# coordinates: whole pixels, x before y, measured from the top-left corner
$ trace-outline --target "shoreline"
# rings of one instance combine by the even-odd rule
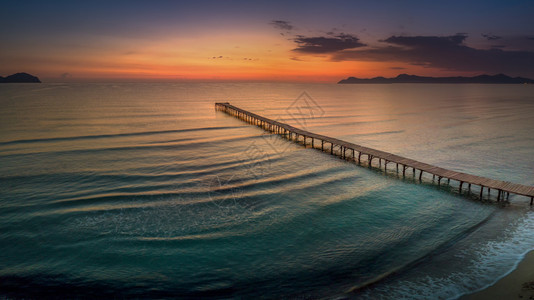
[[[533,251],[528,252],[513,271],[497,281],[496,283],[482,290],[469,294],[461,296],[458,300],[475,300],[508,299],[534,299],[534,249]]]

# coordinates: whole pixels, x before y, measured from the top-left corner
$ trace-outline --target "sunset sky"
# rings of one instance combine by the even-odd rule
[[[46,82],[91,81],[256,81],[335,82],[348,76],[365,77],[383,76],[390,77],[403,73],[431,76],[494,74],[503,73],[512,76],[534,77],[534,1],[285,1],[4,1],[0,10],[0,77],[21,71],[31,73]]]

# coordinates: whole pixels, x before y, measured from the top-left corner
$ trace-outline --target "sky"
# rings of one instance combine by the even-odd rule
[[[112,81],[192,81],[212,82],[225,81],[268,82],[335,82],[350,76],[365,78],[380,76],[393,77],[403,73],[425,76],[468,76],[503,73],[511,76],[534,77],[534,1],[468,1],[228,1],[14,1],[0,0],[0,77],[23,71],[38,76],[43,82]]]

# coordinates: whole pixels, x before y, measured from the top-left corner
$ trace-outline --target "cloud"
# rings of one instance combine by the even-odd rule
[[[483,37],[490,41],[494,40],[498,40],[502,38],[502,37],[494,35],[488,34],[482,34]]]
[[[534,45],[533,41],[528,36],[516,35],[506,36],[501,37],[497,40],[489,40],[489,47],[495,47],[504,48],[505,46],[508,50],[527,51],[534,51]]]
[[[365,44],[361,43],[357,37],[352,35],[346,34],[341,34],[331,37],[307,37],[299,35],[294,40],[298,47],[292,50],[300,53],[317,54],[321,54],[338,52],[343,50],[356,48],[366,46]]]
[[[402,67],[391,67],[388,69],[397,70],[403,70],[407,68]]]
[[[458,33],[458,34],[451,36],[440,37],[436,36],[417,36],[413,37],[401,36],[392,36],[383,41],[384,42],[397,45],[413,47],[430,48],[446,48],[455,47],[463,43],[467,37],[467,35],[463,33]]]
[[[414,62],[415,63],[410,63],[410,65],[419,66],[426,66],[424,67],[428,66],[428,63]]]
[[[414,65],[422,65],[426,67],[460,71],[499,73],[519,74],[523,76],[534,76],[534,52],[523,50],[505,50],[496,48],[486,49],[476,49],[463,44],[468,35],[462,33],[450,36],[393,36],[381,41],[387,45],[376,47],[367,47],[360,49],[332,51],[331,61],[387,61],[408,63]]]
[[[66,72],[64,74],[63,72],[60,76],[61,79],[64,80],[71,78],[72,78],[72,75],[70,73]]]
[[[294,26],[289,23],[291,22],[280,20],[274,20],[269,23],[272,26],[277,29],[286,31],[290,31],[294,29]]]

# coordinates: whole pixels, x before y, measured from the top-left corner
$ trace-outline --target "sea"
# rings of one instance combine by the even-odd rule
[[[512,271],[528,251],[534,250],[534,211],[529,205],[529,198],[512,194],[506,202],[495,202],[495,193],[480,199],[478,186],[458,193],[458,183],[442,181],[440,187],[426,174],[421,182],[409,170],[404,178],[390,163],[388,171],[355,163],[294,142],[215,110],[215,102],[228,102],[243,109],[309,131],[396,154],[449,169],[534,186],[534,85],[446,84],[374,84],[226,83],[85,83],[1,84],[0,94],[0,298],[104,298],[303,299],[452,299],[485,288]]]

